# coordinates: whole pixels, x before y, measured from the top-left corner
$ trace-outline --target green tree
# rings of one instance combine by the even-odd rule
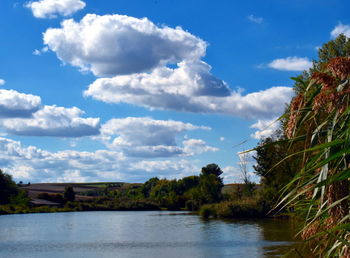
[[[159,182],[159,178],[155,177],[151,178],[142,185],[141,190],[144,196],[147,198],[149,197],[152,190],[157,184]]]
[[[75,200],[75,194],[74,190],[72,186],[66,186],[64,191],[63,196],[66,202],[72,201],[71,202]]]
[[[0,204],[6,204],[10,203],[12,197],[16,196],[19,192],[19,190],[16,184],[12,179],[11,175],[9,175],[0,170]]]
[[[256,165],[253,166],[255,174],[260,177],[260,197],[268,209],[271,209],[277,202],[281,198],[282,190],[293,178],[299,169],[302,155],[294,156],[293,160],[285,160],[289,153],[295,148],[299,149],[302,147],[295,145],[291,146],[290,144],[286,144],[284,136],[277,133],[277,135],[261,140],[257,148],[254,157],[256,161]]]
[[[198,186],[199,184],[199,176],[187,176],[189,177],[185,177],[179,180],[178,181],[178,187],[181,195],[185,193],[191,189]]]
[[[208,164],[208,165],[202,168],[201,173],[199,179],[199,187],[198,185],[203,203],[213,203],[218,202],[222,199],[222,195],[221,191],[223,186],[223,181],[221,177],[220,176],[223,172],[217,164]]]

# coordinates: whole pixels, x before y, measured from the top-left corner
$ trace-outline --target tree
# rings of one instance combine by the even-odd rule
[[[281,135],[277,131],[274,136],[261,140],[256,150],[254,158],[257,164],[253,166],[255,171],[254,173],[260,177],[260,182],[261,186],[260,191],[261,198],[269,210],[273,207],[281,197],[282,190],[293,178],[300,168],[300,161],[303,155],[295,156],[294,155],[293,160],[285,160],[289,153],[294,149],[300,149],[299,145],[294,143],[294,145],[286,144],[285,140],[285,136]]]
[[[66,202],[71,201],[71,202],[75,200],[75,194],[74,190],[72,186],[66,186],[64,191],[63,196]]]
[[[148,198],[150,195],[150,193],[155,186],[156,186],[159,181],[159,178],[155,177],[154,177],[152,178],[151,178],[142,185],[141,191],[146,198]]]
[[[250,177],[248,169],[249,159],[248,153],[246,152],[242,152],[244,153],[239,153],[239,167],[243,181],[243,187],[242,191],[243,195],[247,197],[251,197],[253,195],[255,187],[255,183],[250,180]]]
[[[0,204],[6,204],[10,203],[11,197],[12,197],[16,196],[19,192],[19,190],[16,184],[12,179],[11,175],[9,175],[0,170]]]
[[[223,186],[223,181],[221,177],[220,176],[223,172],[217,164],[208,164],[208,165],[202,168],[201,173],[199,179],[199,188],[201,196],[203,203],[213,203],[218,202],[222,199],[222,195],[221,191]]]

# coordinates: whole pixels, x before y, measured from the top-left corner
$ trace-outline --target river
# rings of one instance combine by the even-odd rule
[[[286,220],[274,220],[270,219],[242,221],[204,220],[197,216],[180,212],[154,211],[136,212],[102,211],[100,212],[80,212],[10,215],[0,216],[0,257],[13,258],[54,258],[58,257],[67,258],[92,258],[139,257],[192,258],[201,257],[205,258],[224,257],[278,257],[292,245],[293,225]]]

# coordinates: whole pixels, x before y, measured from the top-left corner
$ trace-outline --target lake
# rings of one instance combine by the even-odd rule
[[[87,258],[94,257],[102,258],[117,257],[164,257],[168,258],[223,257],[277,257],[293,244],[292,237],[294,231],[292,223],[286,220],[274,220],[270,219],[262,220],[239,221],[203,220],[198,216],[182,212],[154,211],[136,212],[102,211],[100,212],[82,212],[6,215],[0,217],[0,257],[13,258],[11,257],[46,258],[64,257],[62,258],[77,257]]]

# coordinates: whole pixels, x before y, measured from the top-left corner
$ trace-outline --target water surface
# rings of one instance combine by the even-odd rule
[[[62,257],[66,258],[75,257],[87,258],[94,257],[102,258],[127,257],[164,257],[168,258],[223,257],[277,257],[292,244],[293,225],[285,220],[270,220],[230,221],[214,220],[206,221],[195,215],[191,215],[180,212],[151,211],[143,212],[131,212],[109,211],[107,212],[80,212],[12,215],[0,216],[0,257],[9,257],[48,258]]]

